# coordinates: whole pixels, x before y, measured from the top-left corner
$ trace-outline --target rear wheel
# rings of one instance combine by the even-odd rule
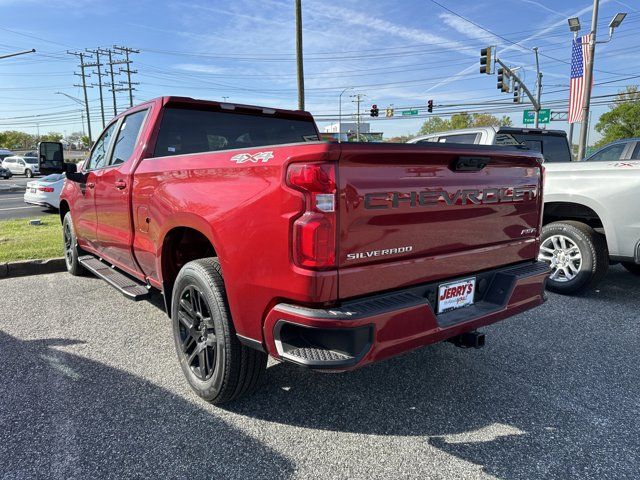
[[[542,230],[539,260],[549,263],[552,272],[547,282],[547,288],[552,291],[564,294],[577,293],[595,287],[606,274],[609,264],[609,255],[604,237],[589,226],[580,222],[572,221],[562,221],[545,225]]]
[[[226,298],[226,292],[219,262],[216,258],[206,258],[189,262],[180,270],[173,287],[171,316],[176,350],[181,367],[190,385],[199,396],[211,403],[220,404],[234,400],[252,391],[266,367],[267,355],[242,345],[237,338]]]
[[[33,177],[33,173],[30,169],[26,169],[25,171],[25,175],[27,178],[31,178]]]
[[[68,272],[75,276],[78,276],[83,274],[85,270],[78,260],[80,250],[77,245],[77,241],[70,212],[67,212],[64,217],[63,222],[63,237],[65,253],[65,261]]]
[[[638,264],[633,263],[629,262],[621,262],[625,269],[626,269],[631,273],[635,275],[639,275],[640,277],[640,265]]]

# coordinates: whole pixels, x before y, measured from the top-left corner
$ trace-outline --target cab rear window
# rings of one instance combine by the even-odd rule
[[[561,135],[549,134],[508,132],[507,133],[500,132],[496,137],[496,144],[501,145],[521,145],[532,151],[542,153],[546,162],[570,162],[571,158],[567,138]]]
[[[320,140],[313,121],[238,113],[234,112],[201,110],[182,108],[166,108],[164,113],[155,149],[154,156],[158,157],[234,149],[313,141]]]

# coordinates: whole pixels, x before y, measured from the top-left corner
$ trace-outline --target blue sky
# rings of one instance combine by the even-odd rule
[[[293,0],[176,1],[12,0],[0,0],[0,54],[36,47],[37,53],[0,61],[0,129],[10,129],[69,132],[81,129],[79,106],[56,91],[80,98],[75,57],[66,54],[66,50],[125,45],[142,51],[133,57],[137,83],[136,102],[168,94],[210,99],[229,97],[228,101],[289,108],[297,106]],[[362,108],[368,110],[371,105],[424,108],[428,99],[434,99],[435,112],[481,108],[463,105],[487,101],[492,111],[507,110],[516,125],[521,125],[523,105],[512,107],[511,95],[498,92],[495,77],[478,74],[479,49],[489,44],[497,45],[501,60],[518,67],[532,88],[535,78],[533,47],[539,47],[543,74],[543,105],[548,102],[554,111],[567,110],[560,104],[567,99],[571,36],[566,25],[567,17],[579,15],[586,34],[591,20],[591,0],[475,0],[441,0],[437,2],[474,23],[468,22],[429,0],[369,1],[344,0],[339,2],[303,0],[306,106],[323,126],[323,120],[338,113],[338,96],[345,87],[355,87],[343,96],[343,114],[356,111],[348,95],[358,92],[366,95]],[[597,46],[594,95],[614,94],[628,84],[640,84],[640,6],[636,0],[601,0],[599,27],[600,39],[606,38],[608,21],[618,10],[630,13],[611,43]],[[388,136],[416,132],[424,119],[399,119],[377,121],[372,127]],[[89,90],[94,135],[100,128],[97,87]],[[114,114],[110,95],[104,101],[108,119]],[[125,93],[118,93],[119,111],[129,103]],[[551,128],[567,128],[566,122],[553,122]],[[595,107],[596,119],[606,106]]]

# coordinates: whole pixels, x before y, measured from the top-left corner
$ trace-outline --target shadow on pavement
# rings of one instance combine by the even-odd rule
[[[134,477],[157,478],[288,478],[295,468],[289,460],[188,401],[144,380],[119,370],[55,348],[80,342],[64,339],[22,341],[0,331],[0,364],[3,368],[0,383],[0,478],[129,478]]]
[[[637,326],[640,318],[616,317],[615,310],[623,298],[640,303],[640,281],[619,268],[612,271],[599,292],[591,294],[589,299],[552,295],[548,303],[539,309],[487,329],[487,347],[479,351],[458,349],[448,344],[440,344],[349,373],[332,375],[310,372],[288,364],[278,364],[268,369],[262,388],[256,395],[231,406],[229,410],[254,418],[314,429],[379,435],[416,436],[416,442],[426,442],[450,454],[484,467],[486,473],[507,479],[558,478],[634,478],[640,466],[640,449],[637,400],[640,396],[637,354],[640,344]]]

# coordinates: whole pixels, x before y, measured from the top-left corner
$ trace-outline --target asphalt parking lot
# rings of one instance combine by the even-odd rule
[[[23,176],[15,175],[8,180],[0,179],[0,220],[5,219],[39,217],[55,214],[52,210],[37,206],[30,206],[24,203],[24,191],[26,184],[30,181],[36,180],[43,177],[37,177],[30,179]],[[14,189],[17,186],[19,190]]]
[[[291,365],[271,363],[257,394],[223,409],[203,403],[189,390],[176,361],[168,323],[158,301],[132,303],[97,278],[74,278],[64,273],[0,280],[3,310],[0,316],[0,478],[126,478],[433,478],[568,479],[638,478],[640,465],[640,383],[638,355],[640,348],[640,281],[619,267],[613,267],[598,291],[582,297],[552,296],[545,306],[485,329],[488,344],[483,350],[463,350],[441,343],[352,373],[336,375],[313,373]]]

